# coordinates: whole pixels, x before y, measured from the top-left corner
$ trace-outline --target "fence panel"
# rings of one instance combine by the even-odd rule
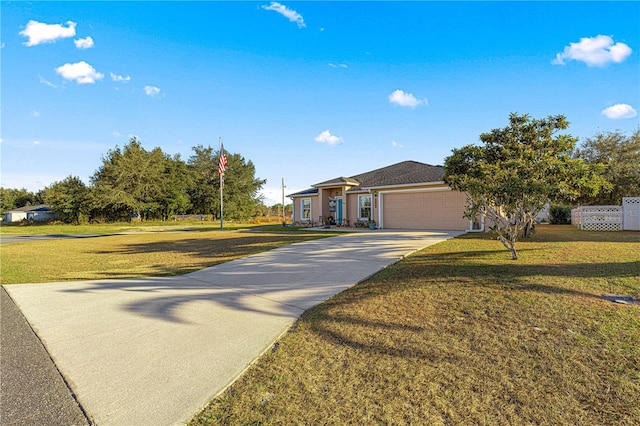
[[[572,224],[583,230],[604,231],[621,231],[623,228],[623,211],[621,206],[583,206],[573,210],[572,213]],[[576,222],[573,222],[575,216]],[[577,211],[574,216],[575,210]]]
[[[640,197],[624,197],[623,200],[622,206],[624,214],[623,221],[623,230],[640,230]]]

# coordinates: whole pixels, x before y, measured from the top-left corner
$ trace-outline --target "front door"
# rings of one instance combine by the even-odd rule
[[[341,197],[337,197],[336,202],[337,200],[336,219],[336,223],[340,225],[342,224],[343,220],[343,198]]]

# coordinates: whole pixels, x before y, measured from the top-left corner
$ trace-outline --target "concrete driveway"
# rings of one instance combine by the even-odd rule
[[[356,233],[292,245],[177,277],[12,285],[4,287],[36,332],[87,414],[97,425],[168,425],[185,423],[231,383],[284,333],[305,310],[363,280],[412,252],[461,234],[447,231],[381,231]]]

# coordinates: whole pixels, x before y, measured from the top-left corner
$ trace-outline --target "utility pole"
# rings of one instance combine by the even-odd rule
[[[284,178],[282,178],[282,224],[283,228],[286,224],[285,207],[284,201],[285,199],[285,185]]]

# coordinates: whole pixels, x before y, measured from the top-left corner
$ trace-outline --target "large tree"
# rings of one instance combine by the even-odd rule
[[[163,188],[164,194],[160,202],[162,215],[162,219],[166,220],[175,214],[183,214],[187,213],[191,207],[191,202],[188,193],[189,188],[193,187],[193,175],[185,162],[181,159],[179,153],[171,157],[165,155],[165,187]]]
[[[577,138],[557,132],[568,128],[569,124],[563,115],[551,116],[544,119],[533,119],[526,115],[512,113],[509,117],[509,126],[479,135],[483,146],[469,145],[459,149],[454,149],[452,155],[445,159],[445,181],[452,189],[466,193],[469,200],[465,216],[473,219],[483,214],[491,224],[490,229],[510,252],[514,260],[519,258],[515,247],[518,238],[526,229],[530,229],[535,218],[548,201],[574,199],[583,194],[596,194],[604,183],[599,174],[600,166],[587,164],[584,160],[570,157]]]
[[[632,134],[628,136],[619,131],[613,132],[600,132],[592,137],[586,139],[576,151],[575,156],[582,159],[591,164],[603,163],[606,167],[602,175],[610,185],[609,189],[601,192],[597,196],[581,198],[580,202],[586,204],[611,205],[620,205],[624,196],[640,196],[640,128]]]
[[[198,214],[209,214],[215,216],[219,210],[219,179],[217,175],[218,165],[218,156],[212,147],[199,145],[192,148],[193,154],[189,159],[187,163],[192,173],[192,184],[189,192],[192,208],[192,212]]]
[[[18,189],[0,187],[0,211],[7,211],[25,206],[38,204],[43,202],[42,198],[39,194],[35,194],[24,188]]]
[[[243,221],[255,216],[258,206],[263,202],[257,193],[267,181],[255,177],[255,167],[251,160],[246,160],[241,154],[227,154],[228,164],[224,176],[223,200],[224,204],[224,215],[231,219]]]
[[[245,220],[254,216],[261,201],[257,193],[267,181],[255,177],[255,165],[239,154],[233,154],[226,151],[228,164],[224,176],[223,198],[225,218],[236,220]],[[192,171],[194,180],[190,195],[194,214],[210,214],[216,218],[220,218],[220,178],[218,174],[218,166],[220,153],[209,146],[205,147],[201,145],[193,147],[194,154],[190,157],[188,164]]]
[[[94,207],[110,220],[123,219],[132,214],[144,219],[154,217],[160,217],[163,197],[166,185],[166,157],[160,148],[155,148],[151,151],[146,151],[135,137],[121,149],[117,147],[109,152],[103,159],[103,164],[94,174],[91,179],[93,186],[93,199]]]
[[[58,214],[58,216],[63,222],[76,224],[80,222],[82,217],[88,214],[89,189],[79,177],[75,176],[69,176],[62,181],[55,182],[46,188],[44,194],[44,201],[51,206],[51,209]]]

